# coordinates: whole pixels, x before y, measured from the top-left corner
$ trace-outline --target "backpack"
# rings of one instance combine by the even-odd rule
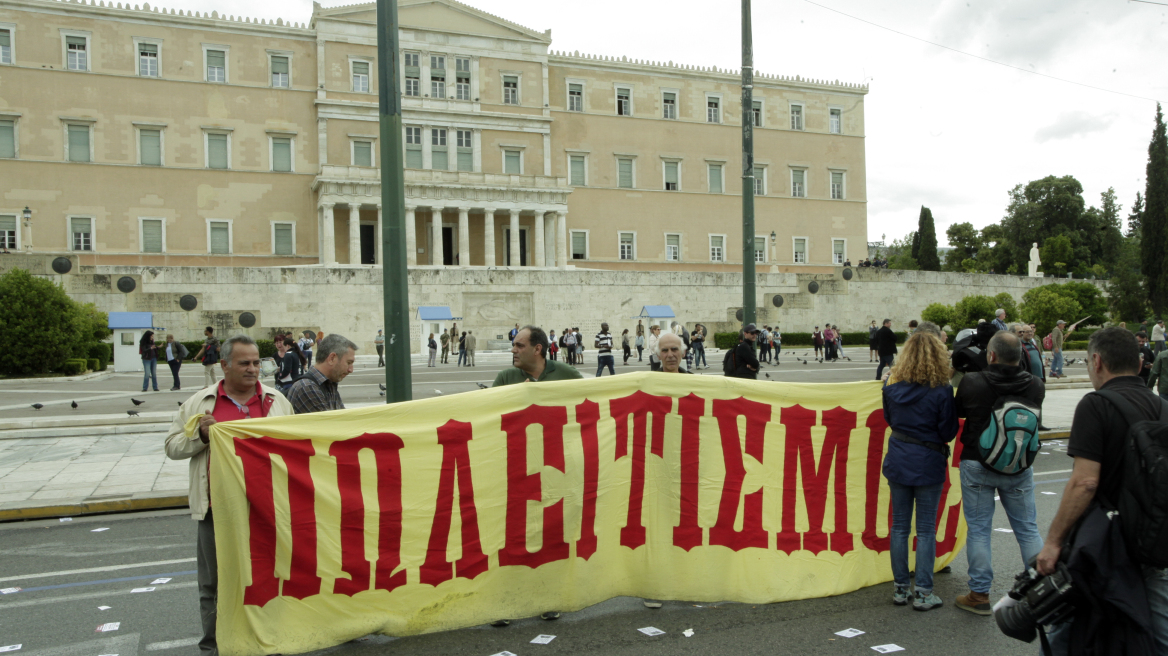
[[[1042,345],[1044,350],[1049,351],[1053,350],[1053,343],[1052,334],[1048,334],[1047,336],[1043,338]]]
[[[1124,459],[1120,469],[1121,483],[1117,509],[1123,520],[1121,524],[1125,543],[1131,557],[1139,563],[1159,568],[1168,567],[1168,553],[1162,545],[1168,544],[1168,421],[1168,401],[1161,399],[1160,417],[1155,420],[1148,420],[1120,394],[1112,390],[1100,390],[1096,392],[1117,408],[1128,423],[1127,439],[1123,446]]]
[[[202,359],[202,363],[207,366],[216,364],[219,360],[218,353],[218,345],[217,343],[213,346],[209,346],[206,348]]]
[[[735,353],[736,348],[728,349],[724,357],[723,364],[723,372],[725,376],[734,377],[737,367]]]
[[[1001,474],[1010,475],[1020,473],[1031,466],[1040,446],[1038,437],[1041,409],[1025,397],[1005,395],[998,398],[992,406],[989,423],[976,442],[978,459],[985,467]]]

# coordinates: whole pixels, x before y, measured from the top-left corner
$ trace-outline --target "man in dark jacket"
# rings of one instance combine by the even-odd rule
[[[876,347],[879,358],[879,364],[876,376],[876,380],[881,380],[883,371],[886,366],[891,368],[894,358],[897,353],[896,338],[895,333],[890,329],[891,319],[885,319],[881,328],[877,331],[875,339]]]
[[[734,377],[749,379],[756,379],[759,365],[755,352],[755,342],[759,332],[755,324],[749,323],[744,326],[739,342],[734,351],[735,365]]]
[[[993,579],[991,560],[991,540],[996,496],[1000,497],[1022,554],[1022,567],[1012,567],[1010,571],[1020,570],[1042,550],[1043,542],[1036,524],[1033,472],[1030,468],[1013,475],[1001,474],[984,467],[978,459],[977,440],[991,422],[991,414],[996,401],[1003,396],[1023,397],[1040,409],[1045,396],[1044,383],[1019,365],[1022,354],[1019,337],[1007,331],[998,331],[989,341],[986,352],[989,365],[984,371],[966,374],[961,381],[956,396],[957,416],[966,419],[962,437],[961,469],[962,505],[968,527],[967,552],[970,592],[957,598],[956,607],[981,615],[992,615],[989,593]]]

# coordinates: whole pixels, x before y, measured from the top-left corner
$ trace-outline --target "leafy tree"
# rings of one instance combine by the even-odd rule
[[[4,333],[11,337],[0,351],[0,373],[7,375],[27,375],[45,373],[58,369],[69,359],[86,349],[94,333],[90,321],[61,287],[46,279],[35,277],[23,269],[13,269],[0,277],[0,326],[4,326]]]
[[[994,319],[994,313],[998,306],[994,298],[983,295],[971,295],[965,297],[956,303],[950,325],[957,329],[975,327],[980,319],[990,321]]]
[[[1113,269],[1118,261],[1123,240],[1122,221],[1120,215],[1123,206],[1116,202],[1116,196],[1113,188],[1101,193],[1101,202],[1099,213],[1102,224],[1100,228],[1101,252],[1101,263],[1109,270]]]
[[[954,314],[954,308],[940,303],[932,303],[922,311],[921,318],[925,321],[931,322],[942,328],[948,325],[952,325]]]
[[[965,260],[973,260],[984,246],[981,233],[968,222],[952,224],[946,231],[947,241],[953,249],[947,253],[942,270],[947,271],[959,272],[968,270],[964,264]]]
[[[918,233],[919,237],[919,244],[915,258],[919,262],[921,270],[934,271],[940,271],[940,263],[937,248],[937,243],[934,220],[929,208],[922,206],[919,221]]]
[[[1040,250],[1040,256],[1043,267],[1058,275],[1064,274],[1074,255],[1071,240],[1064,235],[1048,238]]]
[[[1138,322],[1151,315],[1144,278],[1140,272],[1139,245],[1137,239],[1129,238],[1124,241],[1119,260],[1111,277],[1106,284],[1111,320],[1118,321]]]
[[[1057,320],[1070,316],[1081,316],[1082,308],[1072,297],[1062,294],[1056,288],[1061,285],[1045,285],[1028,290],[1024,295],[1021,310],[1022,320],[1027,323],[1034,323],[1037,335],[1044,336],[1050,332],[1056,324]]]
[[[888,269],[911,270],[920,270],[921,267],[917,261],[907,253],[899,253],[888,259]]]
[[[919,261],[921,238],[919,227],[918,230],[910,233],[909,237],[911,238],[911,258]]]
[[[78,311],[84,324],[83,343],[79,345],[79,352],[73,356],[89,358],[90,345],[106,340],[112,335],[112,331],[108,326],[108,313],[99,310],[95,304],[91,303],[78,304]]]
[[[1168,219],[1168,136],[1159,103],[1157,103],[1154,132],[1149,146],[1149,155],[1146,170],[1146,191],[1144,197],[1144,213],[1141,223],[1141,271],[1145,275],[1149,300],[1155,315],[1161,315],[1168,307]]]
[[[1128,229],[1124,236],[1138,239],[1141,233],[1142,221],[1144,213],[1144,203],[1142,193],[1137,191],[1136,199],[1132,206],[1127,222]]]
[[[1074,300],[1079,304],[1082,314],[1074,317],[1061,317],[1069,323],[1073,323],[1089,315],[1094,320],[1087,323],[1101,325],[1107,315],[1107,302],[1098,286],[1087,282],[1070,281],[1065,283],[1050,286],[1055,292]]]

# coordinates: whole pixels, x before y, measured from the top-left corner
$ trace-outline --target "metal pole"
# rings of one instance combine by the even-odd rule
[[[753,144],[753,112],[752,89],[753,77],[752,60],[751,0],[742,0],[741,10],[742,14],[742,112],[742,232],[743,280],[743,323],[754,323],[756,319],[756,297],[754,194],[755,186]]]
[[[377,0],[378,86],[379,92],[381,199],[383,211],[382,234],[385,353],[385,382],[387,403],[412,400],[412,392],[407,257],[406,248],[402,122],[400,96],[397,0]]]

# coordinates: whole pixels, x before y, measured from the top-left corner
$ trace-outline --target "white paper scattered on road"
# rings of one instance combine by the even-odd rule
[[[998,532],[1009,533],[1013,533],[1013,529],[1001,528],[995,528],[994,531]]]
[[[507,651],[503,651],[496,654],[491,655],[494,656],[517,656],[517,655],[511,652]]]
[[[107,527],[102,527],[104,528],[99,528],[91,530],[91,532],[101,532],[109,530],[109,528]]]
[[[655,636],[665,634],[665,632],[655,627],[645,627],[637,630],[648,636]]]
[[[14,644],[16,645],[0,646],[0,652],[6,652],[20,650],[23,644]]]
[[[1047,495],[1057,495],[1057,493],[1048,491],[1043,491],[1042,494]]]
[[[165,584],[171,580],[171,578],[158,578],[151,582],[151,585]]]
[[[12,587],[8,588],[0,589],[0,594],[10,594],[18,592],[23,589],[19,587]]]
[[[101,656],[119,656],[119,654],[105,654],[103,655],[98,655]]]
[[[694,634],[694,629],[690,628],[683,631],[683,635],[686,637],[692,637]]]
[[[111,623],[106,623],[98,626],[95,632],[105,632],[114,631],[118,630],[120,626],[120,622],[113,622]]]
[[[72,518],[60,518],[59,521],[63,523],[64,522],[71,522],[72,520]]]
[[[99,606],[98,609],[103,611],[106,610],[110,609],[112,607],[106,606]]]
[[[131,593],[137,593],[154,591],[156,589],[153,587],[146,587],[142,588],[136,588],[131,590]]]
[[[879,653],[888,653],[900,651],[905,649],[895,644],[887,644],[883,645],[874,646],[871,648]]]
[[[864,634],[865,632],[858,629],[853,628],[849,628],[835,633],[835,635],[841,636],[847,638],[851,638],[860,635]]]
[[[556,636],[550,635],[541,634],[531,641],[532,644],[547,644],[554,640]]]

